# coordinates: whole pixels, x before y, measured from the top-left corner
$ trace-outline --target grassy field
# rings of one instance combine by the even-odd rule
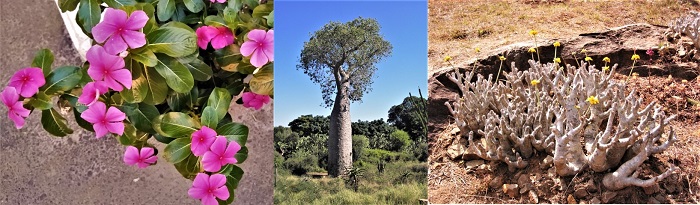
[[[452,56],[456,66],[464,66],[472,59],[485,57],[491,50],[520,41],[533,40],[527,33],[531,28],[539,31],[538,38],[548,39],[557,38],[568,38],[586,32],[593,32],[634,23],[647,23],[657,25],[668,25],[669,22],[690,10],[696,10],[700,8],[695,0],[622,0],[600,1],[578,0],[551,0],[547,1],[533,0],[516,0],[502,1],[486,0],[482,1],[470,0],[429,0],[429,28],[428,32],[429,44],[429,72],[449,65],[442,60],[445,55]],[[477,47],[483,51],[479,54],[475,51]]]
[[[383,173],[378,173],[376,165],[366,163],[362,165],[355,165],[361,167],[365,170],[364,176],[360,178],[360,184],[357,193],[350,187],[346,186],[344,178],[332,178],[314,179],[304,176],[299,176],[293,175],[283,170],[279,171],[276,180],[274,199],[275,204],[320,204],[418,204],[420,199],[427,199],[427,193],[426,180],[427,174],[427,164],[414,161],[410,162],[396,162],[388,163]]]

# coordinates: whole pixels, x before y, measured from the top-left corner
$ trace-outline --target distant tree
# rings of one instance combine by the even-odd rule
[[[359,120],[352,123],[352,129],[354,134],[358,135],[362,135],[366,136],[369,140],[369,147],[375,149],[388,149],[389,135],[396,130],[396,127],[392,126],[386,122],[382,118],[377,120],[367,121],[363,121]]]
[[[426,142],[427,138],[427,113],[425,107],[426,100],[420,93],[420,97],[412,96],[409,92],[409,97],[406,97],[401,104],[397,105],[391,107],[388,113],[388,122],[399,129],[406,131],[411,136],[411,140],[418,142]]]
[[[397,130],[390,134],[390,140],[388,150],[393,151],[401,151],[412,144],[410,137],[407,132],[401,130]]]
[[[357,161],[362,155],[365,149],[367,149],[369,145],[369,141],[367,137],[363,135],[353,135],[353,145],[352,143],[353,149],[353,161]]]
[[[302,115],[292,121],[288,124],[292,131],[299,133],[302,136],[309,136],[313,134],[328,134],[330,120],[328,116],[324,116],[316,115],[318,116],[306,115]]]
[[[308,41],[304,43],[297,68],[307,74],[313,82],[320,85],[325,107],[332,107],[329,130],[329,162],[328,171],[331,176],[337,176],[343,173],[347,168],[352,167],[352,141],[350,107],[350,101],[360,101],[365,93],[370,92],[374,74],[377,69],[376,64],[391,54],[392,45],[381,36],[379,23],[375,19],[361,17],[345,23],[335,22],[330,22],[314,33]]]
[[[281,154],[285,158],[290,154],[296,150],[297,144],[299,140],[299,135],[288,127],[278,126],[274,128],[274,144],[275,150]]]

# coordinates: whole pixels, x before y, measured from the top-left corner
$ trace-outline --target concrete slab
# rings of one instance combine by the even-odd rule
[[[6,116],[6,108],[0,105],[0,204],[174,204],[201,204],[187,196],[187,191],[191,184],[189,180],[182,178],[172,166],[165,161],[145,169],[140,169],[123,165],[122,158],[124,148],[113,138],[96,139],[92,133],[80,130],[75,123],[71,125],[77,132],[67,137],[59,138],[51,136],[44,131],[40,124],[40,113],[31,113],[25,128],[16,131],[13,124]],[[80,59],[65,30],[57,8],[53,0],[25,0],[20,2],[0,4],[0,85],[5,86],[10,77],[15,71],[30,65],[35,52],[42,48],[49,48],[57,55],[53,66],[72,65],[80,65]],[[249,125],[250,133],[248,146],[250,150],[249,157],[242,167],[246,173],[236,193],[236,204],[272,204],[273,186],[272,105],[268,105],[263,109],[250,114],[242,114],[240,106],[232,106],[231,112],[235,120]]]

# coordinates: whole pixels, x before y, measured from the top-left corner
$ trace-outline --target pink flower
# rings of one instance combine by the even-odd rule
[[[269,61],[274,61],[274,30],[267,31],[256,29],[249,32],[247,36],[249,40],[242,44],[240,51],[244,56],[250,56],[250,62],[253,66],[257,67],[261,67]]]
[[[242,96],[243,106],[246,107],[250,108],[254,108],[257,110],[261,109],[263,105],[269,103],[270,101],[270,97],[266,95],[261,95],[251,92],[246,92],[242,94]]]
[[[229,197],[229,192],[226,186],[226,177],[221,174],[214,174],[210,176],[204,173],[198,173],[195,178],[192,186],[188,191],[189,196],[196,199],[200,199],[203,205],[218,205],[216,198],[223,200],[227,200]]]
[[[224,137],[216,137],[215,141],[211,146],[209,151],[204,154],[202,160],[201,160],[204,170],[210,172],[216,172],[220,170],[223,165],[229,164],[233,164],[238,163],[234,156],[241,148],[237,142],[233,141],[228,144],[228,148],[226,145],[228,140]]]
[[[108,110],[104,102],[100,101],[96,102],[81,114],[81,118],[93,124],[93,127],[95,131],[97,138],[100,138],[109,133],[114,133],[122,136],[124,129],[124,125],[122,121],[126,118],[125,114],[121,111],[115,107],[110,107]]]
[[[647,55],[652,56],[654,55],[654,52],[651,48],[647,50],[646,53]]]
[[[45,80],[43,72],[40,68],[25,68],[16,72],[10,79],[9,86],[14,87],[19,94],[24,97],[31,97],[38,92],[39,88],[45,84]]]
[[[143,47],[146,43],[146,35],[138,30],[143,28],[149,19],[147,15],[144,11],[138,10],[134,11],[127,19],[127,13],[122,10],[107,8],[104,13],[104,20],[96,25],[92,30],[93,35],[95,40],[100,43],[104,43],[104,46],[107,52],[112,55],[116,55],[125,50],[129,47],[133,49]]]
[[[124,68],[125,67],[125,63],[123,59],[117,56],[108,54],[103,47],[96,45],[88,50],[86,57],[90,65],[88,73],[91,78],[96,81],[104,81],[108,87],[116,91],[122,91],[124,87],[131,89],[132,77],[130,71]]]
[[[211,42],[213,48],[218,50],[227,46],[233,43],[235,38],[231,30],[227,27],[203,26],[197,29],[196,34],[198,38],[197,42],[199,47],[203,49],[207,49],[208,43]]]
[[[150,147],[144,147],[139,151],[136,147],[132,146],[128,146],[124,154],[123,161],[128,165],[136,165],[140,168],[145,168],[153,164],[157,161],[157,156],[154,155],[154,149]]]
[[[225,0],[209,0],[213,3],[217,3],[216,2],[220,3],[224,3],[227,1]]]
[[[2,103],[8,108],[8,117],[14,122],[17,129],[22,128],[25,122],[25,118],[30,114],[30,110],[23,107],[23,102],[19,100],[19,95],[14,87],[6,87],[2,93],[1,96]]]
[[[196,131],[192,134],[191,149],[192,153],[196,156],[201,156],[207,152],[210,148],[212,144],[213,144],[217,134],[214,130],[205,126],[202,126],[201,130]]]
[[[82,93],[79,98],[77,102],[90,106],[98,100],[99,96],[108,92],[108,89],[106,83],[100,81],[96,81],[94,82],[90,82],[86,84],[83,88]]]

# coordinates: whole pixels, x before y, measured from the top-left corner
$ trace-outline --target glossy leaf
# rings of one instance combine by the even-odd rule
[[[190,93],[180,93],[172,91],[168,96],[166,100],[168,105],[172,111],[179,112],[184,110],[188,107],[187,103],[192,100],[190,100]]]
[[[213,89],[209,97],[207,103],[207,107],[204,109],[210,108],[214,110],[209,112],[202,114],[202,118],[206,118],[215,119],[212,121],[208,121],[211,123],[214,123],[209,125],[214,125],[218,124],[218,121],[224,117],[228,112],[232,97],[230,93],[226,89],[217,87]],[[215,116],[208,116],[213,114]]]
[[[129,53],[129,57],[134,60],[148,67],[152,67],[156,66],[158,60],[155,54],[147,47],[143,47],[138,49],[133,50]]]
[[[194,79],[192,75],[188,69],[183,65],[179,62],[173,58],[163,55],[158,55],[158,62],[155,69],[160,75],[164,77],[167,84],[170,88],[177,92],[182,93],[187,93],[193,88],[194,84]]]
[[[134,124],[135,128],[136,128],[140,131],[152,134],[155,134],[156,132],[153,128],[153,122],[160,114],[159,110],[153,105],[143,103],[138,104],[126,104],[120,108],[123,110],[127,116],[130,122]]]
[[[254,8],[252,15],[255,18],[261,18],[270,14],[273,10],[273,5],[270,0],[268,3],[259,5],[258,6]]]
[[[197,37],[194,31],[192,30],[186,25],[179,22],[171,22],[148,34],[147,37],[149,44],[148,46],[153,52],[166,54],[172,57],[180,57],[189,55],[197,51],[198,46],[196,45]]]
[[[137,2],[134,0],[103,0],[109,7],[118,9],[123,7],[126,6],[131,6],[136,4]]]
[[[77,18],[82,22],[83,29],[89,33],[91,33],[93,27],[99,23],[101,18],[101,10],[99,4],[101,3],[97,0],[81,0],[80,3],[79,9],[77,14]]]
[[[273,94],[274,83],[273,64],[269,63],[261,68],[259,72],[253,75],[253,77],[249,83],[251,91],[258,94],[264,95],[268,95],[272,96]]]
[[[185,178],[190,179],[194,179],[195,176],[199,173],[203,171],[201,165],[198,161],[198,157],[197,157],[193,155],[188,155],[184,160],[178,163],[174,164],[175,167],[178,172]]]
[[[51,95],[67,91],[73,89],[78,84],[81,79],[83,74],[78,67],[70,66],[63,66],[65,67],[60,67],[52,71],[46,78],[46,84],[40,88],[46,95]]]
[[[226,138],[230,141],[235,141],[240,144],[238,145],[245,146],[247,141],[249,131],[248,127],[242,124],[238,123],[227,123],[216,129],[218,135],[226,136]]]
[[[234,156],[237,161],[236,165],[237,164],[241,164],[242,163],[247,159],[248,155],[248,148],[246,146],[242,146],[241,150]]]
[[[168,112],[157,117],[153,124],[154,129],[160,134],[166,137],[177,138],[185,138],[190,137],[192,133],[196,131],[200,126],[198,122],[197,122],[188,115],[184,113],[178,112]]]
[[[274,11],[271,11],[269,15],[265,17],[267,21],[268,26],[272,28],[273,26],[274,28]]]
[[[80,0],[59,0],[58,2],[59,8],[61,9],[61,13],[62,12],[72,11],[76,9]]]
[[[126,64],[126,68],[129,69],[132,75],[132,82],[131,89],[125,89],[120,92],[121,97],[127,102],[132,103],[139,103],[145,100],[145,99],[148,94],[148,84],[146,76],[144,74],[143,65],[137,61],[133,60],[128,56],[125,60]]]
[[[167,145],[164,149],[163,158],[168,161],[172,163],[179,163],[188,158],[188,156],[192,155],[191,148],[191,137],[184,137],[186,138],[181,138],[174,140]]]
[[[38,51],[35,56],[31,65],[33,67],[41,68],[44,74],[44,76],[47,76],[51,71],[51,67],[54,60],[54,56],[52,53],[49,49],[43,49],[39,51]]]
[[[62,137],[73,133],[73,130],[68,127],[66,123],[67,123],[66,119],[62,116],[55,110],[54,108],[42,111],[41,122],[44,129],[51,134],[57,136]]]
[[[153,68],[145,68],[146,80],[148,87],[148,91],[146,97],[143,102],[148,104],[155,105],[162,103],[166,98],[169,89],[164,78]]]
[[[203,9],[205,5],[203,1],[204,0],[183,0],[184,5],[185,5],[188,10],[194,13],[198,13]]]
[[[157,16],[159,21],[163,22],[168,20],[171,18],[175,11],[176,5],[175,7],[176,1],[174,0],[159,0],[159,1],[157,5]]]
[[[37,109],[43,110],[47,110],[52,108],[53,106],[53,102],[52,104],[51,97],[53,97],[40,92],[38,92],[38,93],[31,97],[29,100],[28,104]]]
[[[240,48],[237,44],[233,44],[222,49],[214,51],[214,58],[219,67],[224,70],[231,72],[236,72],[238,71],[237,67],[243,58],[242,54],[240,52]]]

